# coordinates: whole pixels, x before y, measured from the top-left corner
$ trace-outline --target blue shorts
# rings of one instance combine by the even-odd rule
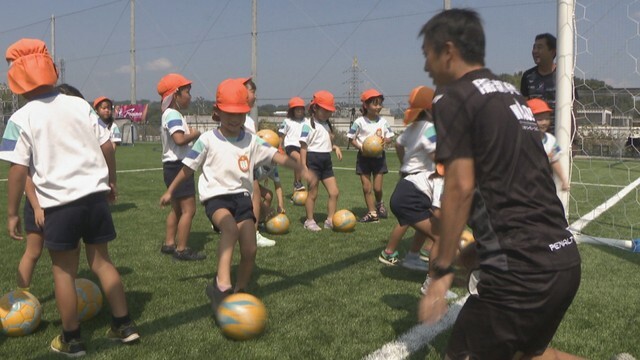
[[[332,165],[331,153],[307,152],[307,168],[311,171],[317,176],[318,180],[323,180],[329,178],[334,177]]]
[[[193,196],[195,196],[195,187],[194,174],[183,181],[175,190],[172,195],[172,198],[177,199]],[[164,180],[165,184],[168,188],[184,165],[181,161],[175,161],[171,162],[163,162],[163,172]]]
[[[219,209],[227,209],[232,215],[237,223],[246,220],[251,219],[255,222],[256,220],[253,211],[252,199],[249,192],[244,192],[244,193],[224,195],[216,196],[212,198],[205,200],[204,203],[206,216],[213,225],[219,227],[218,225],[213,223],[212,215]]]
[[[45,209],[45,224],[43,234],[45,239],[44,247],[51,250],[59,251],[76,249],[81,238],[85,244],[99,244],[108,242],[116,238],[116,233],[107,199],[107,193],[101,192],[89,195],[67,204]]]
[[[31,232],[40,233],[44,232],[42,228],[36,224],[34,210],[29,200],[25,196],[25,202],[23,212],[24,229],[27,233]]]
[[[400,179],[397,184],[393,193],[390,199],[390,206],[391,210],[397,219],[399,224],[403,226],[408,225],[413,225],[421,221],[428,219],[432,216],[431,208],[432,204],[431,199],[423,192],[418,189],[411,181],[404,179]]]
[[[300,146],[299,146],[290,145],[285,147],[285,151],[288,156],[291,156],[291,153],[296,152],[299,154],[300,152]]]
[[[384,174],[388,173],[388,170],[386,162],[386,152],[383,151],[382,156],[376,158],[366,157],[362,155],[360,150],[357,155],[356,168],[356,174],[361,175],[369,175]]]

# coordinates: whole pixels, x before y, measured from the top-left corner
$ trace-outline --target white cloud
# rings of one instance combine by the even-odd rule
[[[130,73],[130,65],[123,65],[116,69],[115,68],[115,73],[123,74],[128,73]]]
[[[164,58],[159,58],[149,62],[145,64],[144,69],[150,71],[154,71],[165,70],[173,66],[173,65],[170,60],[167,60],[169,59],[162,57]]]

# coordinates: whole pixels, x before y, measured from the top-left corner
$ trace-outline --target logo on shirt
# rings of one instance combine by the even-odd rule
[[[239,157],[238,162],[238,166],[240,170],[244,172],[248,172],[250,167],[250,163],[249,158],[245,155],[243,155]]]
[[[382,129],[378,128],[375,133],[376,135],[377,136],[382,138]]]

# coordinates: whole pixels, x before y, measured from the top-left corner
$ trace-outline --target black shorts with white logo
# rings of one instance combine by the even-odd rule
[[[175,190],[172,195],[173,199],[178,199],[193,196],[195,196],[195,187],[194,174],[183,181]],[[184,165],[181,161],[174,161],[170,162],[163,162],[163,172],[164,180],[165,184],[168,188]]]
[[[253,211],[252,198],[248,191],[243,193],[216,196],[205,201],[204,203],[206,216],[213,225],[219,228],[219,224],[214,224],[212,217],[215,212],[220,209],[227,209],[235,219],[236,223],[246,220],[251,219],[255,222],[256,220]]]

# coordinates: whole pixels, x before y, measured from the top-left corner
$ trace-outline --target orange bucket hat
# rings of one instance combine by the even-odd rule
[[[290,99],[288,103],[288,107],[289,109],[297,107],[303,107],[305,106],[305,102],[302,98],[298,97],[294,97]]]
[[[5,58],[10,65],[7,75],[10,90],[16,94],[23,94],[45,85],[52,86],[56,84],[58,78],[58,74],[52,59],[44,42],[38,39],[21,39],[13,44],[7,49]]]
[[[240,79],[226,79],[219,84],[216,94],[216,105],[221,110],[228,113],[247,113],[252,110],[248,103],[248,91]]]
[[[362,102],[365,102],[370,99],[376,97],[383,97],[383,94],[378,91],[374,89],[370,89],[366,90],[362,93],[360,98]]]
[[[93,107],[96,108],[97,108],[100,103],[104,101],[108,101],[112,103],[113,105],[113,101],[110,99],[104,96],[101,96],[97,98],[93,101]]]
[[[538,98],[534,98],[527,101],[527,104],[532,111],[534,115],[547,112],[552,112],[552,110],[547,103],[543,100]]]
[[[179,74],[175,73],[170,73],[161,78],[157,86],[157,91],[163,100],[168,96],[176,92],[180,87],[188,85],[192,83],[192,81]]]
[[[409,108],[405,111],[404,116],[404,124],[407,125],[413,122],[422,111],[427,110],[431,110],[434,94],[434,90],[428,87],[424,86],[418,86],[412,90],[409,96]]]
[[[333,94],[328,91],[323,90],[315,92],[311,103],[319,106],[326,110],[331,111],[335,111],[335,103]]]

